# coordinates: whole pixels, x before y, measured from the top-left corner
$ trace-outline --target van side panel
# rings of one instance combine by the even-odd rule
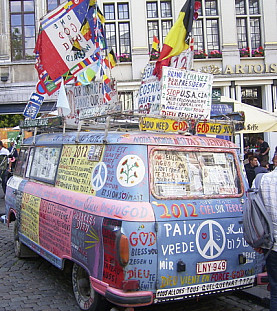
[[[122,201],[144,201],[149,202],[148,181],[147,146],[125,145],[82,145],[64,145],[61,156],[56,179],[55,185],[60,188],[104,198]]]

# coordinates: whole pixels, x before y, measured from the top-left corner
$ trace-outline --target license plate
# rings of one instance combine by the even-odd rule
[[[213,261],[203,262],[197,263],[196,272],[198,274],[204,274],[208,273],[221,272],[226,271],[227,267],[227,261],[225,260],[220,260],[218,261]]]

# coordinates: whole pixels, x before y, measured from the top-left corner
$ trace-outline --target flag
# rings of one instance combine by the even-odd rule
[[[87,19],[85,18],[84,22],[83,23],[80,31],[81,33],[87,41],[92,39],[94,34],[93,33],[91,29],[90,25]]]
[[[115,67],[115,66],[117,62],[116,57],[114,53],[113,49],[111,49],[108,55],[105,57],[104,62],[107,67],[111,69],[114,67]]]
[[[58,90],[62,75],[65,84],[76,77],[77,73],[84,71],[86,67],[91,65],[101,59],[100,49],[96,45],[99,35],[96,37],[96,33],[98,34],[100,27],[101,41],[105,41],[103,27],[97,14],[96,5],[92,6],[90,5],[96,1],[90,0],[82,0],[74,1],[68,0],[46,15],[41,22],[38,37],[35,48],[36,60],[35,66],[37,70],[42,87],[49,96]]]
[[[184,50],[188,49],[189,47],[188,43],[186,42],[192,29],[193,17],[194,17],[195,9],[194,11],[195,0],[187,0],[180,12],[177,20],[172,27],[168,33],[166,37],[158,61],[157,59],[155,70],[154,68],[153,74],[158,76],[160,80],[162,73],[162,66],[169,66],[171,57],[179,54]]]
[[[76,39],[77,40],[73,40],[72,45],[72,50],[75,51],[81,51],[82,49],[82,48],[78,40]]]
[[[62,114],[64,116],[70,115],[71,111],[68,100],[66,94],[64,83],[64,82],[63,78],[60,85],[59,95],[58,96],[56,108],[61,108]]]
[[[153,40],[151,53],[156,52],[154,51],[159,51],[159,43],[160,43],[159,39],[155,36],[153,36]]]
[[[154,34],[153,38],[152,47],[150,54],[150,61],[153,60],[155,60],[159,58],[159,40]]]

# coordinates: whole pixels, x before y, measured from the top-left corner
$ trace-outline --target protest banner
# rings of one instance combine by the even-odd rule
[[[209,119],[210,115],[212,98],[212,87],[213,77],[211,74],[177,69],[170,67],[163,67],[162,88],[160,111],[160,115],[166,116],[179,117],[183,119]]]

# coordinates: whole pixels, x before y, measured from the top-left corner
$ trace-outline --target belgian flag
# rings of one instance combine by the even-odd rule
[[[183,51],[189,48],[189,44],[187,41],[189,35],[192,29],[193,19],[195,11],[194,7],[195,5],[195,0],[187,0],[180,12],[177,20],[172,27],[168,33],[164,41],[163,47],[158,60],[157,60],[155,69],[153,73],[158,75],[160,78],[161,74],[161,70],[164,65],[168,66],[170,62],[170,57],[178,55]],[[165,61],[162,63],[160,62]]]
[[[157,51],[159,51],[159,43],[160,43],[159,39],[155,36],[153,36],[153,40],[151,53],[153,53]]]
[[[112,69],[114,66],[115,68],[115,66],[117,62],[116,57],[114,53],[113,49],[111,49],[108,55],[105,57],[104,62],[108,68]]]

